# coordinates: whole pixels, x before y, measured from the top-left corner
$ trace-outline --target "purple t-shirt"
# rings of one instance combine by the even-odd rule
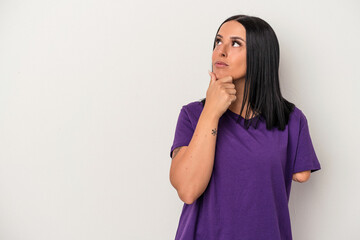
[[[237,122],[239,115],[228,109],[219,119],[213,171],[208,186],[202,195],[191,204],[184,203],[177,230],[175,240],[264,240],[292,240],[292,233],[288,205],[293,173],[309,170],[313,172],[321,169],[310,136],[307,120],[302,111],[296,107],[289,117],[289,122],[284,131],[280,131],[276,127],[271,130],[266,130],[266,121],[260,118],[256,129],[251,125],[247,131],[244,125],[244,117]],[[174,140],[170,153],[170,158],[174,149],[180,146],[188,146],[191,140],[203,107],[201,101],[195,101],[183,106],[180,111],[176,127]]]

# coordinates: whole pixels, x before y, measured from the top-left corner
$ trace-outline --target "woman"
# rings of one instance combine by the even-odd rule
[[[170,181],[184,203],[175,239],[188,240],[192,239],[223,240],[250,239],[265,240],[291,240],[292,236],[288,204],[292,180],[299,182],[308,181],[310,173],[321,169],[310,136],[307,120],[303,112],[292,103],[283,98],[280,91],[278,72],[279,64],[279,46],[274,30],[263,20],[254,16],[236,15],[225,20],[220,26],[215,38],[212,59],[213,72],[209,72],[211,77],[205,100],[188,103],[181,108],[176,128],[174,141],[170,153],[172,160],[170,171]],[[242,112],[246,105],[246,113]]]

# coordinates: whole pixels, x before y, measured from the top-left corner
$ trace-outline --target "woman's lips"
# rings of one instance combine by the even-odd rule
[[[227,65],[223,63],[215,63],[215,66],[221,68],[227,67]]]

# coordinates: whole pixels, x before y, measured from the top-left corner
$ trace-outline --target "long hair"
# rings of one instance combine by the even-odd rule
[[[257,128],[257,123],[259,119],[266,119],[266,127],[269,131],[274,127],[278,127],[279,130],[284,130],[288,122],[290,113],[294,110],[294,104],[283,98],[280,89],[278,69],[279,71],[279,44],[275,33],[269,24],[263,20],[257,17],[244,15],[235,15],[225,20],[219,27],[215,36],[213,50],[216,44],[216,36],[222,25],[227,21],[235,20],[242,24],[246,30],[246,59],[247,63],[245,81],[243,100],[239,118],[241,115],[248,97],[249,97],[245,115],[245,126],[247,130],[249,126],[256,118],[256,124],[255,128]],[[258,114],[258,117],[249,119],[249,107],[253,112]],[[200,101],[205,105],[206,97]]]

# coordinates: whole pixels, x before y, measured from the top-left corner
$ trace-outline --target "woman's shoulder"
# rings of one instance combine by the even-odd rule
[[[300,108],[295,105],[293,110],[290,114],[289,119],[289,124],[296,125],[302,125],[307,122],[307,119],[305,113]]]
[[[202,111],[203,107],[203,105],[201,101],[199,100],[195,101],[192,101],[187,103],[182,106],[185,110],[190,111],[196,112],[197,111]]]
[[[200,101],[202,100],[198,100],[196,101],[192,101],[187,103],[182,106],[182,109],[187,113],[190,118],[199,118],[200,115],[204,107],[202,102]]]

